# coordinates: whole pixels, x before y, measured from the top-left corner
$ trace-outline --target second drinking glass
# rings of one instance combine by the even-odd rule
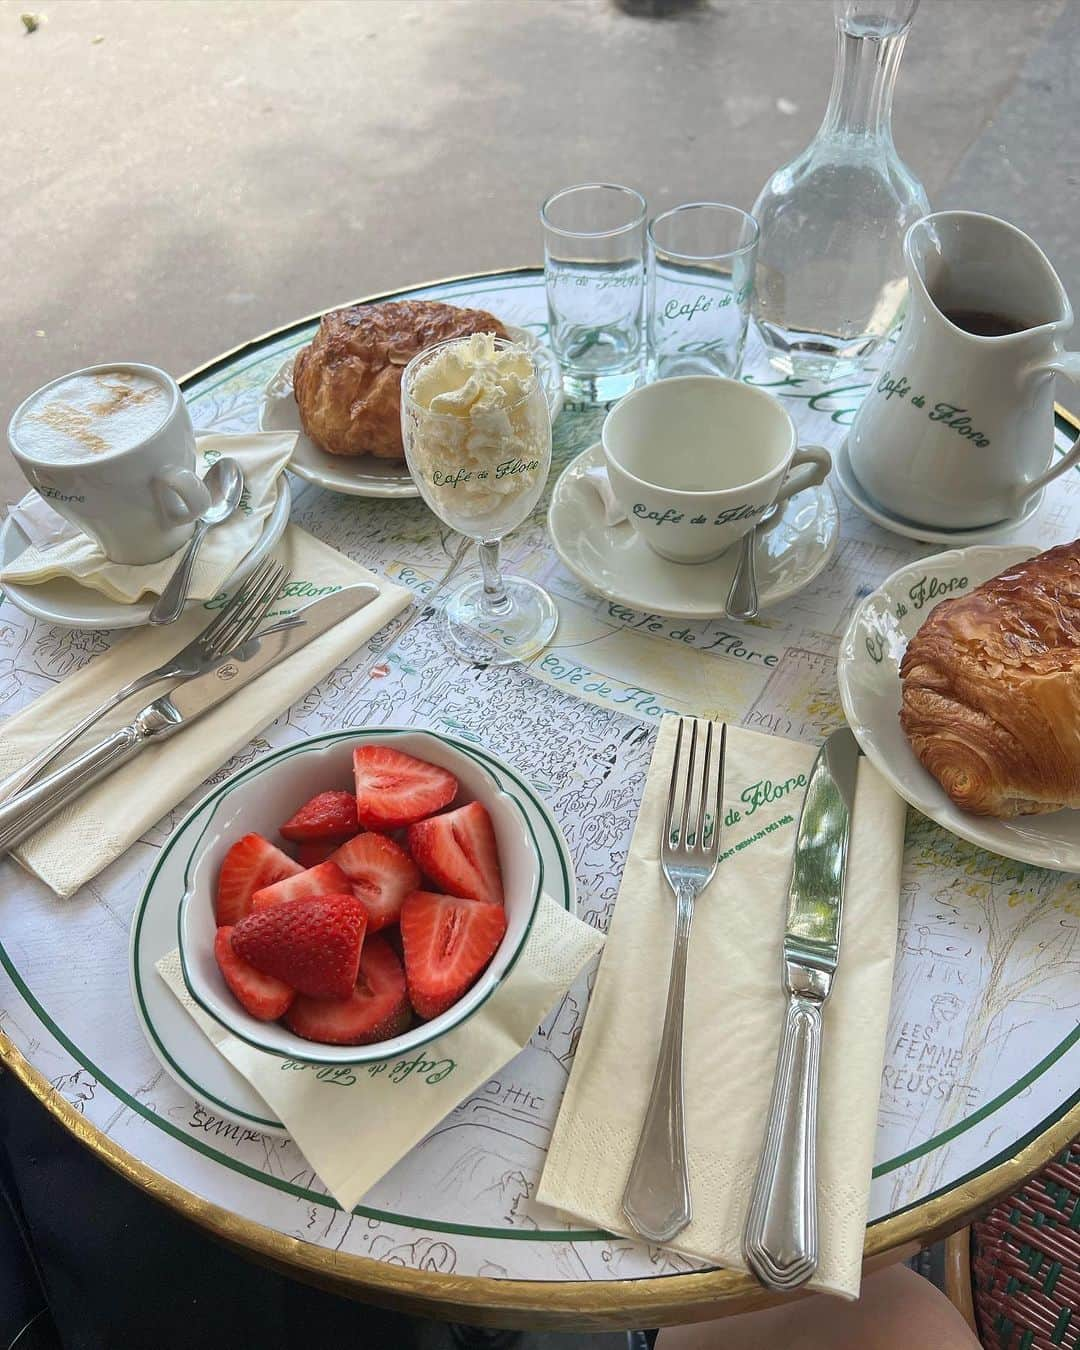
[[[682,205],[658,216],[649,223],[648,335],[650,379],[703,374],[737,377],[742,364],[750,313],[758,230],[755,219],[737,208],[719,203],[701,202]]]
[[[487,666],[522,660],[542,649],[554,634],[559,614],[548,593],[527,578],[502,575],[499,563],[500,540],[528,517],[540,498],[551,466],[551,425],[544,390],[532,358],[526,348],[488,334],[445,340],[419,353],[406,365],[401,384],[402,429],[407,464],[422,498],[440,520],[476,542],[483,576],[466,582],[448,597],[444,612],[447,644],[463,659]]]
[[[642,326],[644,292],[644,224],[647,208],[644,198],[632,189],[613,184],[591,183],[567,188],[548,197],[541,209],[545,248],[545,280],[549,320],[549,341],[562,369],[564,390],[571,400],[590,403],[611,403],[636,386],[641,378]]]

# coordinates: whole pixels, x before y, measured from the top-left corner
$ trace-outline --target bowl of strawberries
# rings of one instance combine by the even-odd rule
[[[347,1065],[382,1060],[418,1047],[460,1025],[485,1001],[518,960],[540,898],[543,868],[539,848],[521,803],[455,739],[429,731],[377,728],[313,738],[296,744],[259,771],[244,770],[225,786],[188,865],[178,922],[181,963],[188,991],[203,1010],[235,1035],[265,1051],[301,1062]]]

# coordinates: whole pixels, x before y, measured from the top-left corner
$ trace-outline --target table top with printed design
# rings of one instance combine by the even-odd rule
[[[703,712],[774,733],[815,742],[843,721],[835,679],[837,643],[856,603],[898,567],[940,549],[890,534],[861,515],[839,492],[841,539],[826,569],[803,591],[749,623],[671,620],[588,594],[558,562],[545,532],[546,499],[564,465],[596,440],[602,412],[567,406],[557,419],[548,495],[505,547],[510,564],[549,587],[561,611],[555,643],[524,668],[464,669],[446,660],[431,622],[415,624],[375,680],[370,651],[359,650],[73,898],[62,902],[9,861],[0,864],[0,1057],[71,1131],[125,1176],[225,1239],[330,1287],[432,1316],[508,1325],[634,1327],[740,1311],[766,1298],[745,1275],[707,1269],[663,1249],[558,1222],[531,1203],[588,996],[588,974],[568,992],[521,1054],[463,1102],[348,1214],[341,1212],[276,1122],[259,1119],[169,1047],[150,992],[133,1000],[128,981],[129,931],[136,965],[148,935],[141,919],[145,892],[182,861],[187,817],[234,770],[305,735],[363,725],[432,725],[504,758],[561,826],[569,857],[553,835],[546,845],[561,863],[563,900],[602,928],[611,913],[659,718],[666,709]],[[1080,1133],[1080,901],[1075,878],[992,857],[909,812],[893,1000],[883,1073],[866,1255],[877,1262],[955,1228]],[[452,539],[418,499],[369,500],[332,494],[294,479],[293,520],[351,557],[422,595],[445,568]],[[197,429],[254,429],[261,387],[315,326],[308,318],[222,356],[183,381]],[[0,606],[0,706],[9,714],[107,648],[112,635],[56,628]],[[804,439],[836,448],[876,372],[822,386],[776,375],[752,342],[743,378],[771,389],[791,412]],[[527,268],[430,284],[399,293],[480,306],[543,337],[547,329],[542,273]],[[1080,534],[1080,474],[1055,480],[1039,513],[1004,540],[1039,548]],[[44,959],[59,929],[81,980]],[[1060,412],[1054,437],[1062,453],[1078,427]]]

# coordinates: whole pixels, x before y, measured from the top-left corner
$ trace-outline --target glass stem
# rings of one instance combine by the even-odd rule
[[[482,607],[486,613],[497,616],[506,614],[511,608],[511,602],[506,592],[501,573],[499,560],[500,540],[476,542],[483,579],[483,598]]]

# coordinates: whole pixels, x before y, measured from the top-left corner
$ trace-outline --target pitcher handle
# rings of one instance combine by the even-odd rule
[[[780,503],[806,489],[823,483],[831,470],[832,462],[830,452],[823,447],[811,445],[799,448],[793,456],[786,475],[774,501]],[[758,529],[759,534],[766,533],[778,524],[784,513],[778,512],[772,519]]]
[[[1015,514],[1020,514],[1026,502],[1038,491],[1080,461],[1080,434],[1065,455],[1054,463],[1042,474],[1017,488],[1014,494],[1016,505]],[[1080,352],[1060,351],[1051,362],[1038,364],[1039,373],[1059,374],[1080,385]]]

